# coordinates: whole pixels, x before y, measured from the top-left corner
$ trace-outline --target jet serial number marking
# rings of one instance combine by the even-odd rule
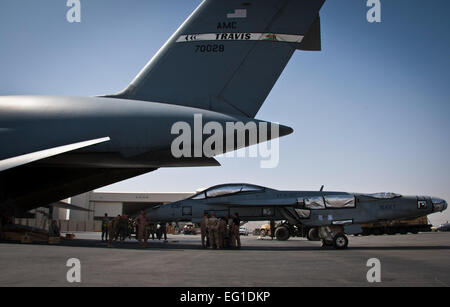
[[[225,50],[225,46],[223,45],[218,45],[216,44],[212,45],[208,44],[206,45],[196,45],[196,49],[195,52],[209,53],[211,52],[215,53],[220,52],[224,52]]]

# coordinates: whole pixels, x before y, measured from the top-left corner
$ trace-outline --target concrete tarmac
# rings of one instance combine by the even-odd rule
[[[243,248],[239,250],[208,250],[200,249],[200,236],[169,235],[169,243],[149,240],[149,249],[140,249],[134,240],[115,244],[115,248],[107,248],[107,244],[100,242],[100,233],[76,233],[77,239],[73,241],[68,241],[56,246],[33,244],[22,244],[0,243],[0,286],[178,286],[182,287],[213,286],[238,287],[245,286],[253,287],[314,286],[450,286],[450,233],[428,233],[412,235],[349,237],[349,250],[321,249],[321,242],[311,242],[304,239],[296,238],[282,242],[268,238],[261,240],[254,236],[242,237]],[[68,283],[66,275],[69,268],[66,264],[69,258],[78,258],[81,263],[81,283],[77,284]],[[367,282],[366,275],[369,269],[366,262],[371,258],[378,258],[381,263],[381,283],[374,284]]]

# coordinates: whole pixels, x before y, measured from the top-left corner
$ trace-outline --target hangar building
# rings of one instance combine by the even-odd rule
[[[177,193],[127,193],[105,192],[89,192],[71,198],[71,204],[76,206],[85,208],[91,210],[90,212],[71,210],[69,219],[72,221],[89,221],[100,220],[106,212],[110,216],[116,216],[120,214],[124,214],[131,216],[138,214],[143,209],[147,209],[153,206],[164,204],[185,199],[195,194],[193,193]]]

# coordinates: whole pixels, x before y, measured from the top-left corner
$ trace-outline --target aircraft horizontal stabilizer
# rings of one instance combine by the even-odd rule
[[[19,166],[23,165],[57,155],[75,150],[86,147],[105,142],[109,141],[111,139],[108,137],[102,138],[80,142],[62,146],[52,148],[31,153],[18,156],[6,159],[0,161],[0,172]]]
[[[68,209],[78,211],[93,212],[93,210],[77,206],[61,201],[49,205],[51,206],[48,207],[52,207],[64,209]]]

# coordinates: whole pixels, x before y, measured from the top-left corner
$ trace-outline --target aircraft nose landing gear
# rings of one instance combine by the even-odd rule
[[[344,232],[342,227],[333,227],[332,229],[329,227],[320,227],[319,232],[320,239],[322,239],[322,247],[329,247],[333,246],[336,249],[346,249],[348,246],[348,239]]]
[[[340,234],[335,235],[333,239],[333,245],[335,249],[346,249],[348,246],[348,239],[345,234],[340,233]]]

